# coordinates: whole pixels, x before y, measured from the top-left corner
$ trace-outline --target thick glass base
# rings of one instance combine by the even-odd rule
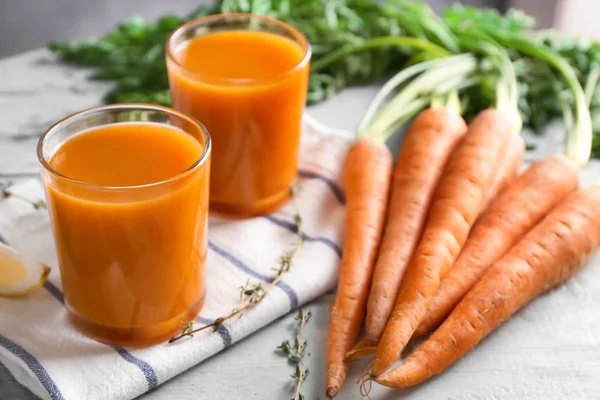
[[[129,328],[119,328],[101,325],[92,322],[78,316],[69,307],[69,319],[72,325],[79,331],[85,335],[95,340],[108,344],[138,347],[146,346],[166,341],[181,331],[184,323],[195,319],[199,314],[205,303],[205,293],[203,293],[199,300],[182,313],[168,320],[158,324],[150,326]]]
[[[218,213],[228,217],[237,218],[244,218],[253,216],[270,214],[278,209],[290,199],[289,189],[285,188],[283,191],[254,203],[248,204],[231,202],[231,203],[222,202],[212,199],[210,201],[210,211]]]

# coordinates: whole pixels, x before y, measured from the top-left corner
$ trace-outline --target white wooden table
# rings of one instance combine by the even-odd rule
[[[406,391],[377,389],[371,394],[374,400],[408,399],[499,400],[519,399],[546,400],[570,399],[575,400],[600,399],[600,258],[568,283],[535,301],[481,344],[478,349],[441,376],[417,388]],[[85,80],[86,71],[72,69],[56,64],[50,54],[41,50],[0,61],[0,180],[18,180],[36,176],[38,170],[35,152],[36,139],[50,123],[75,111],[98,104],[106,85]],[[183,400],[193,399],[226,400],[248,399],[277,400],[290,398],[291,367],[274,352],[275,347],[290,336],[293,319],[288,316],[143,396],[144,400],[174,399]],[[324,399],[324,370],[327,327],[327,310],[333,295],[327,295],[308,306],[314,316],[306,331],[309,347],[308,365],[311,373],[303,391],[307,400]],[[335,127],[353,129],[375,91],[373,87],[348,90],[325,103],[311,108],[308,112],[321,121]],[[18,384],[0,363],[0,400],[25,400],[36,398],[29,391]],[[538,149],[539,154],[555,151],[562,141],[551,134]],[[350,380],[338,398],[343,400],[360,398],[357,388]],[[597,163],[585,170],[587,184],[600,175]],[[353,382],[363,365],[356,365],[351,373]]]

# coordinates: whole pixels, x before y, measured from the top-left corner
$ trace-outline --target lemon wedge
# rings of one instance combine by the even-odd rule
[[[25,257],[13,249],[0,243],[0,297],[17,297],[25,295],[44,284],[50,272],[50,268],[40,263]]]

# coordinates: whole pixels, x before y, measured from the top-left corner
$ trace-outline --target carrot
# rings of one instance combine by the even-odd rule
[[[503,161],[495,181],[491,189],[484,210],[488,207],[496,197],[500,193],[518,176],[519,169],[524,157],[525,149],[525,142],[521,136],[515,135],[511,139],[507,153]],[[347,360],[351,361],[372,355],[376,353],[378,343],[378,339],[371,339],[367,336],[360,340],[346,355]],[[375,269],[375,273],[369,298],[366,321],[367,329],[367,335],[369,335],[369,308],[376,284],[379,278],[377,277],[379,268],[380,259],[378,259]],[[430,329],[420,324],[415,333],[418,336],[428,333]],[[380,253],[381,254],[387,236],[388,226],[386,225]],[[391,199],[388,220],[391,221],[391,211],[394,201]],[[394,192],[397,186],[394,180],[391,197],[394,198]],[[401,276],[404,272],[407,261],[400,274]],[[396,241],[404,239],[401,237],[396,236]],[[397,280],[397,284],[400,285],[401,280]],[[393,176],[396,176],[397,166]],[[387,287],[392,286],[388,283]]]
[[[420,237],[432,199],[435,186],[452,151],[466,132],[467,127],[463,119],[451,109],[436,106],[421,112],[411,125],[406,135],[394,172],[387,221],[376,265],[367,306],[366,329],[367,336],[354,346],[346,355],[348,360],[360,358],[375,353],[378,339],[393,308],[403,275]]]
[[[358,342],[346,355],[347,360],[354,360],[377,353],[377,346],[379,335],[368,335],[373,328],[369,329],[370,319],[369,307],[371,307],[371,302],[377,302],[371,299],[383,298],[386,294],[375,295],[375,288],[379,279],[386,283],[382,284],[383,287],[388,288],[397,282],[395,298],[402,279],[391,282],[391,278],[378,278],[378,274],[383,273],[378,271],[384,267],[380,265],[382,261],[382,254],[385,248],[386,240],[390,236],[394,239],[389,242],[397,242],[396,246],[408,239],[400,234],[393,236],[389,234],[394,212],[392,210],[396,202],[394,201],[395,191],[407,190],[406,188],[396,176],[404,174],[400,171],[399,165],[396,165],[392,187],[392,191],[387,223],[379,252],[379,257],[375,266],[375,272],[367,306],[367,315],[366,324],[367,336]],[[489,193],[485,208],[490,204],[492,200],[508,186],[518,175],[525,151],[525,142],[521,136],[515,135],[511,137],[509,146],[495,181]],[[387,268],[398,263],[398,257],[392,259]],[[405,260],[403,266],[399,275],[402,276],[409,260]],[[427,333],[428,331],[423,332],[422,323],[416,332],[419,335]],[[385,322],[391,311],[392,303],[388,312],[385,318]],[[408,133],[403,146],[407,146],[408,140]],[[411,237],[418,239],[419,235],[412,235]],[[401,155],[398,159],[399,164],[402,159]],[[371,340],[369,336],[377,338]],[[384,324],[380,327],[383,331]],[[411,253],[415,250],[413,246]]]
[[[370,315],[369,308],[372,301],[371,297],[375,297],[374,292],[378,279],[378,272],[381,267],[381,254],[385,247],[386,239],[390,230],[389,225],[392,220],[395,191],[401,191],[402,185],[397,183],[398,179],[396,177],[399,173],[399,164],[395,168],[390,205],[388,215],[388,224],[385,229],[379,256],[375,269],[372,286],[369,296],[369,302],[367,308],[366,327],[367,325],[367,336],[361,340],[348,352],[346,356],[348,360],[353,360],[368,356],[376,353],[378,340],[370,339],[369,334]],[[525,145],[523,138],[515,134],[510,140],[510,144],[495,181],[490,191],[485,208],[494,200],[496,196],[504,190],[518,175],[519,169],[524,157]],[[396,235],[394,239],[398,242],[406,238]],[[421,325],[416,332],[419,335],[426,333],[421,331]],[[408,133],[404,146],[407,146]],[[404,274],[405,265],[400,275]],[[401,282],[399,279],[397,282],[399,287]],[[380,335],[370,335],[377,338]],[[396,260],[392,259],[391,265]],[[400,155],[398,164],[402,158]],[[412,237],[418,238],[418,236],[413,235]],[[387,287],[392,286],[388,283]]]
[[[446,277],[442,281],[438,290],[431,300],[427,313],[415,334],[420,335],[427,334],[445,318],[468,291],[492,265],[496,262],[548,213],[567,196],[579,187],[579,169],[567,156],[555,155],[536,162],[500,195],[482,215],[475,225],[467,242],[457,261]]]
[[[326,376],[326,395],[331,398],[337,394],[346,377],[348,366],[345,355],[355,341],[364,319],[373,270],[385,220],[391,172],[391,156],[387,150],[357,151],[361,157],[349,155],[357,161],[346,165],[345,176],[347,191],[347,204],[344,254],[342,258],[338,293],[331,313]],[[478,63],[473,53],[446,57],[441,61],[428,62],[402,69],[382,87],[367,110],[358,128],[359,142],[368,139],[372,145],[363,147],[385,148],[383,142],[435,99],[458,114],[461,112],[457,89],[443,95],[438,92],[438,88],[449,79],[462,81],[476,70]],[[390,101],[386,101],[394,91],[398,91]],[[439,101],[445,96],[446,100]]]
[[[374,377],[383,374],[397,359],[426,313],[429,301],[438,288],[441,278],[454,263],[466,241],[470,230],[484,205],[503,159],[511,137],[514,132],[514,125],[500,110],[488,109],[476,116],[469,126],[467,134],[450,159],[434,195],[434,199],[423,236],[410,262],[395,305],[380,340],[371,373]]]
[[[333,398],[338,392],[346,378],[348,366],[344,356],[356,339],[364,319],[367,297],[378,247],[382,234],[388,200],[389,188],[393,162],[391,153],[383,141],[370,139],[361,139],[354,143],[348,152],[344,169],[344,176],[347,200],[344,248],[336,299],[330,313],[330,327],[327,352],[326,391],[328,397]]]
[[[577,272],[600,246],[600,187],[596,186],[571,194],[549,214],[483,276],[435,333],[401,365],[389,373],[376,379],[377,383],[393,387],[407,387],[423,382],[432,376],[440,373],[472,349],[491,332],[537,296],[571,277]]]
[[[369,341],[377,340],[383,331],[388,318],[393,308],[404,273],[421,235],[432,199],[434,190],[450,155],[467,130],[466,124],[460,116],[449,109],[440,107],[428,109],[420,113],[411,125],[404,140],[394,172],[387,219],[367,304],[366,324],[366,334]]]
[[[504,159],[501,165],[496,178],[489,193],[484,209],[486,209],[495,199],[499,194],[503,192],[510,183],[515,180],[519,173],[520,168],[524,158],[525,148],[525,143],[523,139],[520,135],[514,135],[511,139]]]

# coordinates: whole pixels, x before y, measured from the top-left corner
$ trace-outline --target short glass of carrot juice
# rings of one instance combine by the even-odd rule
[[[193,118],[165,107],[137,104],[98,107],[74,114],[53,125],[40,139],[37,150],[55,240],[64,295],[71,323],[85,334],[97,340],[114,344],[145,345],[163,341],[182,328],[182,321],[190,321],[198,315],[205,299],[208,206],[211,142],[207,130]]]
[[[246,14],[221,14],[196,19],[184,25],[174,32],[167,41],[166,52],[170,91],[173,107],[201,121],[211,133],[213,141],[213,155],[211,171],[210,205],[212,210],[235,216],[246,216],[271,212],[288,200],[289,187],[297,175],[301,121],[307,94],[311,48],[305,36],[290,25],[268,17]]]

